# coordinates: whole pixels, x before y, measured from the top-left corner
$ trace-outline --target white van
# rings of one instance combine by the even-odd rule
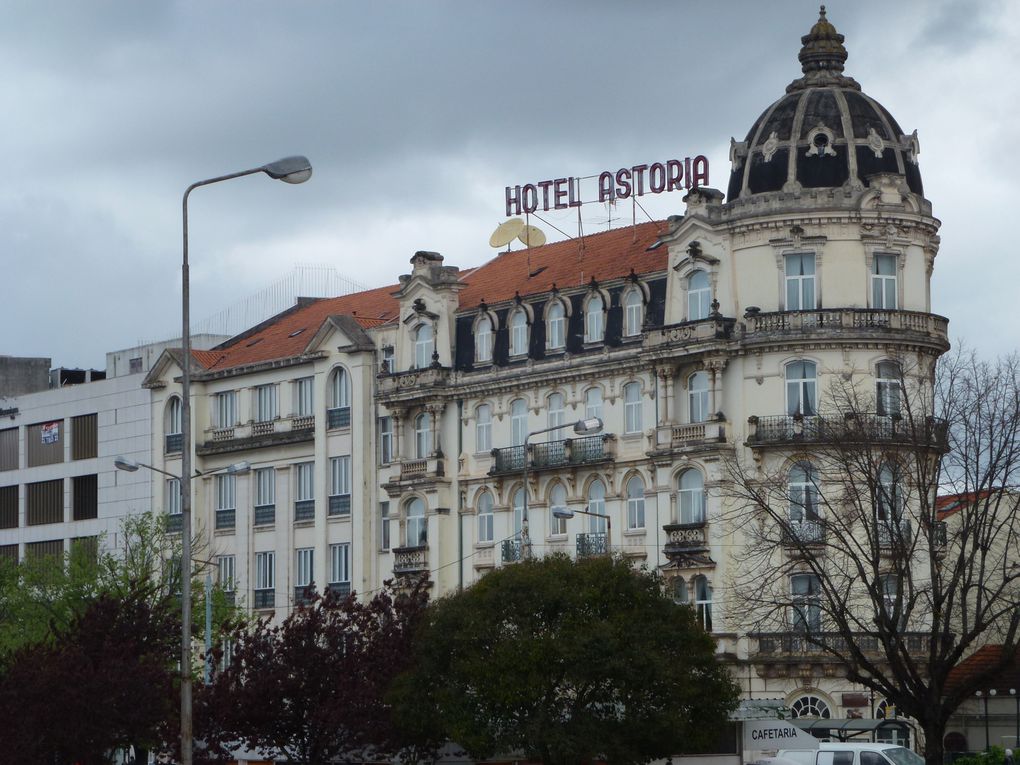
[[[893,744],[873,743],[857,743],[821,742],[818,750],[806,750],[788,749],[779,751],[775,759],[781,761],[786,761],[792,765],[924,765],[924,758],[907,748]]]

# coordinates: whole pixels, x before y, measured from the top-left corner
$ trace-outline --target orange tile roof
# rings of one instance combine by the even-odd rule
[[[980,502],[989,498],[992,494],[992,490],[987,489],[976,492],[970,492],[938,496],[936,499],[935,508],[939,519],[942,520],[956,513],[971,503]]]
[[[316,299],[308,303],[300,304],[233,338],[223,345],[208,351],[193,351],[194,358],[209,372],[250,364],[300,355],[311,338],[329,316],[349,314],[364,327],[374,327],[397,318],[399,305],[392,294],[399,286],[392,285],[334,298]]]
[[[989,670],[1002,659],[1003,645],[984,645],[961,662],[951,670],[947,679],[947,690],[951,690],[965,679]],[[1014,654],[1013,660],[1004,671],[997,673],[987,687],[994,688],[1000,692],[1014,687],[1020,693],[1020,650]]]
[[[559,290],[587,285],[593,277],[598,281],[626,277],[632,269],[639,274],[666,270],[668,258],[666,247],[650,252],[646,251],[668,227],[665,221],[654,221],[586,236],[582,239],[566,240],[535,248],[504,253],[463,275],[461,280],[468,285],[459,295],[460,309],[473,308],[484,301],[491,304],[511,299],[517,291],[523,296],[548,292],[555,283]]]
[[[646,251],[668,227],[664,220],[611,230],[572,240],[566,240],[534,248],[503,253],[484,264],[461,272],[460,281],[466,285],[459,295],[460,309],[473,308],[482,302],[495,303],[511,299],[517,291],[523,296],[548,292],[554,284],[560,289],[577,288],[588,284],[592,278],[603,281],[627,276],[631,271],[640,274],[666,270],[668,258],[666,247],[650,252]],[[399,304],[393,293],[399,289],[399,284],[333,298],[316,299],[301,303],[211,350],[193,352],[194,359],[208,372],[300,355],[311,337],[329,316],[350,314],[364,328],[375,327],[397,319]]]

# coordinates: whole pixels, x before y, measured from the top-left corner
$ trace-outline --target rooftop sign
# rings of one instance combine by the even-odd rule
[[[686,190],[708,184],[709,164],[706,156],[698,155],[693,158],[675,159],[602,172],[597,176],[559,178],[505,188],[506,216],[573,208],[592,201],[604,202],[672,191]],[[597,179],[596,188],[588,200],[582,199],[582,180]]]

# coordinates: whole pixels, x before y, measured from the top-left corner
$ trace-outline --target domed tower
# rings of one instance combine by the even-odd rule
[[[938,247],[938,222],[923,194],[916,131],[906,134],[892,115],[843,71],[848,51],[823,8],[799,50],[802,73],[755,121],[742,142],[732,141],[728,196],[709,188],[693,189],[685,198],[687,208],[661,240],[670,252],[665,327],[646,341],[656,363],[658,412],[672,428],[669,445],[650,453],[659,468],[656,483],[674,489],[677,507],[667,531],[665,574],[673,578],[679,599],[712,601],[713,631],[722,634],[723,649],[749,666],[736,673],[752,696],[772,698],[785,694],[789,706],[822,717],[842,718],[861,714],[846,705],[846,662],[803,637],[807,633],[832,631],[835,617],[825,614],[819,588],[833,563],[829,591],[859,594],[856,570],[875,571],[883,580],[867,583],[872,592],[895,587],[893,545],[926,529],[912,471],[935,444],[938,429],[931,419],[931,375],[936,358],[948,348],[947,319],[931,313],[929,284]],[[705,510],[695,531],[684,509],[691,474],[705,490]],[[858,570],[845,559],[851,549],[875,562]],[[854,457],[860,465],[839,475],[840,462]],[[875,616],[864,613],[857,623],[869,631]]]

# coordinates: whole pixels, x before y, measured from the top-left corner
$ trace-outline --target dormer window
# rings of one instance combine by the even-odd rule
[[[491,319],[484,315],[477,320],[475,331],[475,360],[479,363],[487,363],[492,361],[493,345],[493,327]]]
[[[596,293],[591,296],[588,301],[585,310],[585,343],[598,343],[603,341],[604,337],[604,302],[601,296]]]
[[[432,361],[432,357],[434,352],[434,332],[431,324],[420,324],[415,332],[415,368],[422,369],[429,367]]]
[[[711,289],[709,275],[704,270],[695,270],[688,279],[688,320],[692,321],[705,319],[709,316],[711,308]]]
[[[509,352],[511,356],[527,356],[528,349],[527,317],[523,309],[519,308],[511,314],[509,322],[510,343]]]
[[[636,287],[633,287],[625,293],[623,298],[624,318],[624,336],[629,337],[640,335],[643,318],[643,301],[640,289]]]
[[[553,300],[549,305],[546,314],[546,344],[548,350],[562,350],[565,346],[566,320],[566,313],[563,303],[558,300]]]

